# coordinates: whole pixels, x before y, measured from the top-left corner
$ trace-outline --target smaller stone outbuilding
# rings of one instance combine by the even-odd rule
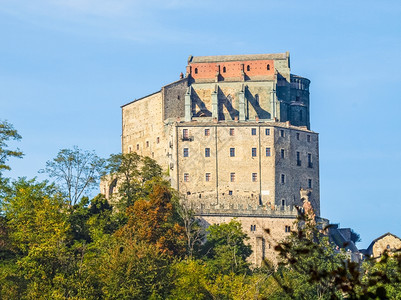
[[[395,235],[389,232],[372,241],[372,242],[366,250],[361,250],[361,252],[363,252],[369,257],[375,258],[379,258],[386,250],[390,253],[394,252],[401,249],[401,239]]]

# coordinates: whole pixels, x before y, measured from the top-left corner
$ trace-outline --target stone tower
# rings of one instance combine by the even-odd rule
[[[206,224],[225,222],[236,216],[242,223],[244,230],[249,233],[254,250],[253,259],[257,265],[264,256],[274,261],[273,245],[289,233],[297,214],[294,206],[303,206],[300,191],[308,191],[308,197],[316,216],[320,216],[318,134],[310,130],[309,97],[309,80],[290,73],[289,52],[274,54],[189,57],[185,75],[177,81],[162,87],[159,91],[126,104],[122,106],[122,152],[126,153],[134,151],[141,155],[152,157],[168,172],[172,186],[176,188]],[[103,186],[106,195],[110,189]]]

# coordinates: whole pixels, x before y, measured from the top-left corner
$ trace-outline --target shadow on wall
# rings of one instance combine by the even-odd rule
[[[205,104],[200,98],[194,89],[192,89],[192,96],[191,94],[192,102],[192,108],[193,116],[196,117],[211,117],[212,115],[211,111],[207,109]]]
[[[247,100],[248,106],[251,105],[253,108],[256,114],[255,116],[249,115],[249,107],[248,108],[248,119],[252,119],[257,116],[260,119],[269,119],[271,118],[271,114],[260,106],[260,103],[261,99],[260,99],[258,94],[253,94],[247,89],[246,88],[245,95],[245,96]]]
[[[234,96],[229,94],[225,95],[219,86],[218,91],[218,103],[219,119],[221,120],[225,120],[229,118],[233,120],[240,115],[238,110],[234,108],[233,103],[235,106],[234,102],[235,100],[237,104],[238,103],[238,99],[234,98]],[[228,113],[228,114],[224,113],[224,107]]]

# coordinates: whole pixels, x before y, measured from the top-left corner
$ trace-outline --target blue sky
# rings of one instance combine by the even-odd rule
[[[363,237],[359,247],[367,247],[371,240],[389,231],[401,237],[401,150],[401,119],[399,115],[401,108],[401,1],[311,1],[307,0],[273,1],[214,1],[150,0],[146,1],[110,0],[0,0],[0,119],[6,119],[18,129],[24,139],[18,145],[26,154],[23,160],[11,160],[12,171],[6,174],[15,178],[19,176],[38,177],[37,171],[61,149],[76,145],[84,149],[94,149],[102,157],[120,151],[121,117],[120,105],[158,90],[161,86],[178,79],[180,72],[184,72],[188,55],[254,54],[290,51],[292,73],[311,79],[311,128],[320,134],[321,215],[342,226],[354,228]]]

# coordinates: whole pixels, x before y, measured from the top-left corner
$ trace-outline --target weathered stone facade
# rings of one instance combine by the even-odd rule
[[[372,242],[368,248],[365,252],[367,255],[373,258],[379,258],[386,250],[391,256],[392,252],[393,252],[401,249],[401,239],[395,235],[390,233],[386,233],[372,241]]]
[[[308,196],[316,215],[320,216],[319,179],[319,157],[318,134],[310,130],[309,111],[309,79],[290,74],[289,53],[278,54],[190,57],[188,61],[187,72],[180,80],[163,87],[160,91],[122,106],[122,153],[134,151],[141,155],[152,157],[168,172],[171,183],[193,207],[206,224],[225,222],[236,216],[242,223],[244,230],[249,234],[254,250],[253,261],[258,264],[264,256],[274,261],[273,245],[286,235],[296,218],[295,205],[302,206],[303,200],[300,196],[300,189],[308,190]]]

